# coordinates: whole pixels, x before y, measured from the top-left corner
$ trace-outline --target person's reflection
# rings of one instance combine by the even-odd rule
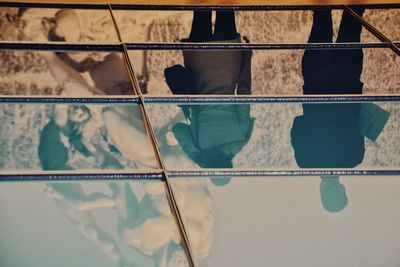
[[[69,164],[76,151],[88,158],[93,157],[96,161],[96,168],[107,169],[123,169],[124,165],[120,163],[116,156],[120,155],[129,160],[135,165],[130,168],[157,168],[153,153],[149,145],[141,117],[140,110],[135,106],[126,105],[114,106],[72,105],[53,105],[53,113],[45,127],[41,130],[38,151],[39,159],[43,170],[72,170],[75,168]],[[96,131],[100,133],[106,146],[99,141],[92,138]]]
[[[183,50],[184,66],[176,65],[165,69],[164,73],[167,83],[173,94],[215,94],[219,95],[230,94],[251,94],[251,51],[230,50],[220,51],[215,51]],[[241,36],[237,33],[235,21],[235,15],[233,11],[217,11],[214,34],[212,31],[211,11],[194,11],[192,25],[190,35],[188,39],[184,39],[185,42],[206,42],[229,43],[241,43]],[[242,38],[248,43],[247,37]]]
[[[186,105],[182,108],[187,109],[185,113],[187,122],[180,122],[173,125],[172,130],[174,136],[182,149],[191,160],[203,168],[233,168],[232,160],[238,152],[239,153],[249,140],[253,129],[254,120],[250,114],[250,104],[217,104],[215,105]],[[217,183],[224,179],[217,179],[215,185],[221,185]]]
[[[179,232],[166,197],[165,186],[162,182],[148,182],[144,184],[145,195],[140,201],[132,189],[130,184],[119,185],[119,192],[116,199],[116,203],[123,203],[126,205],[116,205],[119,216],[118,231],[121,239],[123,243],[137,250],[153,259],[156,267],[185,267],[189,265],[182,247]],[[195,253],[200,261],[206,260],[209,255],[214,235],[214,217],[212,200],[205,181],[201,179],[179,179],[181,180],[172,182],[174,191],[177,197],[177,201],[179,206]]]
[[[99,227],[94,216],[93,217],[92,211],[99,209],[115,208],[115,199],[111,196],[97,192],[89,195],[84,192],[84,190],[80,184],[66,183],[51,183],[46,186],[45,191],[48,196],[54,200],[59,208],[68,220],[75,224],[86,239],[92,241],[109,260],[113,262],[113,266],[124,267],[133,267],[138,266],[134,263],[126,261],[116,243],[111,235]],[[109,184],[111,189],[115,188],[115,185]]]
[[[388,118],[388,114],[380,108],[372,104],[348,103],[334,103],[332,104],[303,104],[303,115],[296,117],[291,130],[291,140],[298,166],[302,168],[353,168],[363,161],[365,149],[364,144],[364,135],[368,137],[374,141],[382,130]],[[306,50],[302,60],[302,72],[304,79],[303,94],[362,94],[363,84],[360,80],[362,70],[363,54],[362,49],[343,49],[331,50]],[[321,177],[320,193],[323,206],[327,211],[336,212],[343,210],[347,204],[347,198],[344,187],[339,181],[339,177]],[[309,39],[309,43],[331,43],[333,38],[332,20],[330,10],[316,10],[313,16],[313,25]],[[336,42],[360,42],[361,24],[344,10]],[[363,14],[364,9],[357,7],[356,11],[359,15]]]
[[[342,210],[347,206],[348,200],[346,193],[345,188],[340,182],[338,176],[321,176],[320,192],[322,205],[326,211],[333,212],[338,212]]]

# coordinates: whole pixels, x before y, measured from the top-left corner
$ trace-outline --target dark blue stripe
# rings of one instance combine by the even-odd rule
[[[280,50],[307,49],[313,50],[332,49],[349,49],[372,48],[389,48],[391,43],[315,43],[293,44],[289,44],[273,43],[269,44],[263,43],[264,44],[250,43],[239,43],[235,44],[223,43],[219,44],[213,43],[178,43],[126,43],[127,50],[198,50],[208,50],[212,49],[217,50]]]
[[[178,43],[126,43],[126,48],[129,50],[208,50],[212,49],[217,50],[277,50],[309,49],[311,50],[334,49],[350,49],[373,48],[389,48],[391,43],[315,43],[293,44],[259,44],[255,43],[243,44],[233,44],[223,43],[219,44],[201,43]],[[0,42],[0,50],[16,50],[53,51],[85,51],[108,52],[123,52],[122,44],[79,44],[57,43],[40,43],[18,42]]]
[[[125,104],[134,103],[136,104],[140,102],[140,100],[138,97],[126,98],[74,98],[52,97],[54,96],[48,97],[40,97],[36,98],[28,97],[8,97],[0,96],[0,103],[48,103],[52,104],[53,103],[62,104],[66,103],[70,104],[71,103],[94,104]]]
[[[222,11],[226,10],[247,11],[274,11],[281,10],[279,11],[300,10],[316,10],[339,9],[344,9],[344,5],[235,5],[231,6],[211,5],[162,5],[141,5],[119,4],[112,4],[112,9],[115,10],[175,10],[179,11],[192,10],[215,10]],[[393,8],[394,4],[389,6],[386,8]]]
[[[0,182],[33,181],[94,181],[117,180],[125,181],[138,180],[157,180],[162,181],[163,177],[162,173],[121,173],[87,174],[82,173],[76,174],[71,174],[65,173],[61,174],[47,173],[41,174],[0,174]]]
[[[192,5],[148,5],[126,4],[111,4],[112,8],[118,10],[211,10],[250,10],[254,11],[261,10],[311,10],[332,8],[335,9],[343,9],[344,5],[266,5],[234,6],[214,6],[210,5],[206,6]],[[44,3],[8,2],[0,2],[0,6],[5,7],[14,7],[37,8],[64,8],[87,9],[101,9],[105,10],[109,8],[107,4],[93,4],[71,3],[50,3],[52,2]],[[400,4],[369,4],[364,6],[370,9],[387,9],[400,8]]]
[[[190,178],[195,177],[199,178],[222,177],[260,177],[283,176],[372,176],[389,176],[400,175],[400,170],[349,170],[351,169],[323,170],[314,169],[306,170],[305,169],[299,170],[274,170],[276,171],[268,170],[261,170],[257,171],[251,170],[212,170],[208,171],[205,169],[197,171],[173,171],[167,172],[169,178]]]
[[[400,95],[377,95],[375,96],[365,95],[355,96],[357,95],[341,96],[283,96],[285,97],[277,96],[202,96],[175,96],[155,97],[144,95],[144,103],[165,104],[181,104],[204,103],[320,103],[343,102],[393,102],[400,101]]]
[[[316,10],[339,9],[344,9],[344,5],[246,5],[220,6],[222,5],[214,6],[210,5],[206,6],[192,5],[140,5],[118,4],[112,4],[112,9],[117,10],[230,10],[253,11],[272,11],[283,10],[281,11],[290,10]],[[369,9],[389,9],[400,8],[400,4],[369,4],[364,6]]]

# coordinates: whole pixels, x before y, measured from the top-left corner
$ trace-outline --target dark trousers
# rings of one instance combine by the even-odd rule
[[[362,88],[363,84],[360,82],[363,60],[363,53],[362,49],[333,49],[328,50],[306,50],[302,59],[302,72],[304,80],[303,93],[306,94],[362,94]],[[312,30],[308,42],[311,43],[331,43],[333,38],[333,33],[331,13],[328,9],[328,11],[314,11]],[[344,9],[338,35],[336,42],[360,42],[360,37],[362,26],[351,14]],[[361,16],[364,9],[359,9],[358,12]]]
[[[216,16],[215,29],[213,34],[212,29],[212,24],[211,19],[212,15],[211,11],[194,11],[193,18],[190,35],[188,41],[191,42],[204,42],[217,41],[230,40],[238,38],[239,36],[236,29],[235,16],[234,11],[217,11]]]

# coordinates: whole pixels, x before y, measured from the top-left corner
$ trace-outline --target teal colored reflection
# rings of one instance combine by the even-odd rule
[[[38,152],[40,162],[43,170],[56,170],[89,169],[85,166],[72,166],[70,159],[78,154],[81,158],[90,162],[97,168],[104,169],[118,169],[131,168],[135,169],[146,168],[156,168],[157,165],[141,119],[141,115],[137,105],[115,106],[75,105],[53,105],[52,114],[48,122],[40,132]]]
[[[302,168],[352,168],[358,165],[363,161],[365,151],[364,136],[375,142],[387,122],[389,115],[386,111],[371,103],[332,103],[328,104],[303,104],[303,115],[295,117],[291,131],[291,141],[298,166]],[[337,50],[306,50],[302,59],[302,73],[304,80],[303,93],[309,95],[342,94],[363,94],[363,84],[360,79],[363,67],[363,49],[339,49]],[[343,210],[347,205],[348,201],[344,187],[339,181],[339,177],[321,177],[321,184],[320,188],[321,200],[324,209],[330,212],[337,212]],[[313,15],[313,24],[308,43],[331,43],[333,39],[333,27],[331,10],[314,10]],[[360,42],[360,35],[363,27],[349,12],[343,11],[336,42]],[[364,7],[354,7],[355,12],[362,17],[364,11]]]
[[[360,104],[356,103],[354,104],[304,104],[303,107],[304,114],[295,118],[291,132],[291,140],[298,166],[302,168],[351,168],[356,166],[362,162],[365,150],[364,145],[364,138],[359,129]]]
[[[338,212],[343,210],[347,205],[348,201],[346,193],[345,188],[340,182],[338,176],[334,176],[326,177],[322,176],[321,179],[320,189],[321,201],[323,206],[326,211],[331,212]]]
[[[229,105],[186,105],[182,106],[186,119],[186,123],[177,123],[172,128],[175,137],[179,144],[190,159],[203,168],[233,168],[232,161],[235,156],[248,142],[253,129],[254,120],[250,115],[250,104]]]
[[[214,178],[210,178],[211,182],[216,186],[221,187],[226,185],[230,183],[231,179],[231,177],[216,177]]]
[[[105,194],[98,192],[87,195],[80,184],[68,183],[51,183],[53,184],[48,184],[45,190],[47,195],[52,198],[65,216],[71,223],[75,224],[84,237],[94,243],[97,247],[113,264],[113,266],[126,267],[136,267],[136,264],[125,260],[120,249],[111,235],[99,227],[94,216],[92,215],[92,211],[100,209],[114,208],[116,204],[115,197],[115,185],[109,183],[109,186],[114,192],[113,196],[108,196]]]
[[[110,194],[95,192],[91,194],[86,194],[81,184],[67,183],[53,183],[46,186],[46,194],[54,200],[59,208],[68,220],[76,226],[84,237],[95,245],[111,262],[110,266],[127,267],[142,266],[138,263],[146,258],[158,267],[188,267],[186,255],[181,246],[181,241],[176,222],[171,212],[165,193],[165,185],[161,182],[149,182],[141,184],[135,184],[141,188],[141,198],[137,196],[139,191],[133,189],[133,183],[111,183],[107,185],[111,192]],[[93,213],[96,210],[108,210],[112,210],[117,221],[117,237],[100,228]],[[205,186],[196,182],[192,183],[184,181],[182,185],[184,190],[190,190],[196,201],[199,197],[212,206],[212,203],[209,199],[209,194]],[[200,208],[194,208],[197,212],[187,219],[190,225],[198,226],[198,222],[204,223],[204,216],[212,213],[212,209],[207,213],[198,212],[209,206],[204,204]],[[194,243],[196,248],[205,248],[208,256],[210,245],[199,242],[207,239],[200,236],[198,241]],[[135,255],[139,255],[141,259],[132,261],[131,255],[124,254],[128,247],[135,251]],[[212,226],[213,219],[209,218],[211,224],[206,224],[205,230],[201,227],[202,231],[212,231],[212,227],[209,230],[206,226]],[[182,205],[190,204],[190,197],[187,197]],[[181,186],[178,190],[182,190]]]
[[[120,184],[116,185],[116,193],[117,202],[124,202],[126,209],[121,205],[117,205],[118,221],[118,231],[120,238],[124,244],[139,251],[153,260],[155,266],[178,266],[186,267],[186,256],[180,245],[180,241],[174,219],[170,215],[169,205],[164,194],[164,185],[161,183],[152,185],[145,185],[147,194],[139,201],[129,184]]]
[[[295,118],[291,132],[291,140],[294,150],[297,164],[302,168],[353,168],[363,161],[365,151],[364,144],[364,135],[374,141],[375,141],[386,124],[389,114],[382,109],[371,103],[334,103],[330,104],[303,104],[303,115]],[[304,80],[303,93],[308,95],[321,94],[362,94],[363,84],[360,80],[363,67],[363,51],[359,49],[336,49],[332,50],[306,50],[302,59],[302,72]],[[313,15],[313,24],[308,43],[331,43],[333,39],[333,28],[331,10],[314,10]],[[349,12],[343,12],[336,42],[360,42],[360,35],[363,27]],[[365,10],[361,6],[354,9],[361,17]]]

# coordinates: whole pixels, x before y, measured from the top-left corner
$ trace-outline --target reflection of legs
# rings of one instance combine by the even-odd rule
[[[316,10],[313,14],[313,23],[311,32],[309,38],[308,43],[330,43],[332,42],[333,30],[331,12],[330,10]]]
[[[217,11],[216,14],[216,19],[214,35],[214,40],[220,41],[223,40],[230,40],[238,38],[239,36],[237,32],[235,20],[235,16],[234,11]]]
[[[302,60],[302,72],[304,80],[304,85],[303,89],[305,94],[314,93],[308,89],[322,89],[320,88],[307,88],[310,83],[314,86],[316,76],[315,72],[324,67],[330,65],[333,59],[333,50],[305,50]],[[313,24],[311,32],[309,38],[308,43],[331,43],[333,34],[332,21],[331,14],[330,10],[321,10],[323,11],[315,10],[313,16]]]
[[[194,11],[193,15],[193,19],[192,23],[191,30],[189,37],[189,41],[194,42],[207,42],[211,40],[212,38],[212,32],[211,15],[211,11]]]
[[[348,11],[344,10],[343,13],[339,29],[338,37],[337,38],[337,42],[360,42],[360,36],[362,28],[362,27],[361,23],[356,20]],[[364,9],[357,9],[356,12],[358,15],[362,16]]]
[[[335,51],[335,59],[339,62],[340,66],[347,66],[346,70],[341,72],[345,76],[341,78],[354,81],[355,83],[359,82],[362,71],[363,55],[362,49],[343,49]],[[347,10],[343,11],[342,19],[340,24],[337,42],[360,42],[360,38],[362,27],[361,23],[356,20]],[[364,9],[356,9],[355,12],[362,16]]]

